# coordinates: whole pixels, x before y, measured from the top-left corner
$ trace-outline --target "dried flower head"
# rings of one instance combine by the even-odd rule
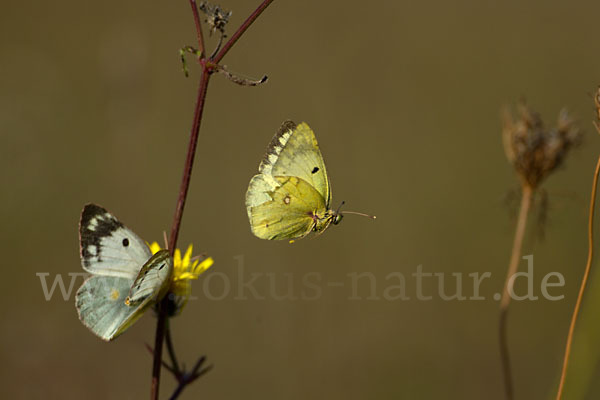
[[[215,31],[219,31],[223,36],[225,31],[225,27],[228,22],[232,12],[224,10],[219,5],[215,6],[206,1],[202,1],[198,7],[207,17],[206,22],[210,26],[209,34],[212,35]]]
[[[575,122],[564,108],[559,114],[556,128],[546,129],[540,115],[528,107],[525,103],[521,102],[518,106],[518,115],[515,121],[510,110],[505,110],[503,117],[503,141],[507,157],[513,165],[523,183],[534,189],[553,171],[561,165],[570,148],[578,144],[581,138],[581,133]]]

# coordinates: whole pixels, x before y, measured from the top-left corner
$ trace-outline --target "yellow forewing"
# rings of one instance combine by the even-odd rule
[[[291,121],[286,121],[282,125],[268,147],[266,155],[259,168],[260,173],[267,176],[295,176],[304,180],[318,191],[329,206],[330,198],[330,187],[324,162],[314,132],[305,122],[296,125]]]
[[[319,192],[303,179],[296,177],[277,176],[273,179],[280,185],[270,193],[270,200],[261,204],[248,208],[252,231],[258,238],[273,240],[298,238],[307,235],[314,228],[313,214],[323,215],[327,210],[325,201]]]

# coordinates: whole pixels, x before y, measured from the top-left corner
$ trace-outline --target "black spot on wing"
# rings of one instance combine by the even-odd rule
[[[129,240],[126,238],[124,238],[122,242],[123,246],[125,247],[129,246]]]
[[[84,207],[81,215],[80,224],[80,232],[81,256],[84,266],[89,266],[90,262],[90,258],[95,258],[101,262],[101,254],[102,250],[100,246],[101,239],[110,236],[115,231],[124,225],[105,209],[94,204],[89,204]],[[89,250],[93,245],[94,251]]]
[[[319,168],[318,167],[314,167],[312,171],[310,172],[313,174],[317,173],[319,170]]]

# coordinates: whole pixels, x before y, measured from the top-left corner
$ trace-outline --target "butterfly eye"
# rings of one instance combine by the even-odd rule
[[[336,225],[340,223],[343,217],[343,215],[341,214],[336,214],[333,220],[333,224]]]

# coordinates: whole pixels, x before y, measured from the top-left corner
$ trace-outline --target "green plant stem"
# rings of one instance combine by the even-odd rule
[[[600,171],[600,156],[599,158],[596,167],[593,179],[588,222],[588,256],[587,261],[578,295],[573,312],[567,337],[561,374],[556,399],[560,400],[563,394],[564,386],[568,365],[575,326],[577,318],[582,301],[591,268],[593,256],[593,226],[596,194],[597,190],[598,178]]]
[[[190,0],[197,33],[198,47],[201,51],[199,61],[202,69],[191,132],[186,159],[170,236],[169,237],[169,251],[172,257],[176,247],[191,176],[194,158],[198,140],[209,80],[212,73],[215,69],[215,65],[219,62],[249,27],[274,0],[264,0],[237,30],[223,47],[212,62],[208,62],[204,53],[204,46],[202,29],[195,0]],[[160,386],[160,375],[162,360],[162,351],[166,327],[168,295],[161,300],[158,306],[158,317],[155,338],[151,388],[151,400],[157,400]],[[178,370],[180,366],[173,366],[174,370]],[[187,380],[191,382],[196,378]]]
[[[508,309],[513,291],[514,280],[510,280],[517,271],[521,255],[523,239],[525,233],[527,220],[533,196],[533,188],[527,184],[523,184],[520,208],[514,239],[511,257],[503,290],[500,305],[499,329],[500,352],[503,371],[506,399],[511,400],[514,398],[514,392],[511,369],[507,337],[507,323]]]

